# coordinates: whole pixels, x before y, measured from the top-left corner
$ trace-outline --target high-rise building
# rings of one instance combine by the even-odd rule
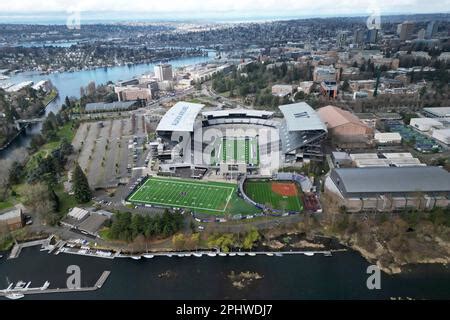
[[[425,35],[427,39],[431,39],[435,34],[437,31],[438,27],[438,23],[436,21],[432,21],[427,25],[426,35]]]
[[[370,29],[366,31],[364,42],[367,43],[376,43],[378,39],[378,29]]]
[[[419,40],[423,40],[425,39],[425,35],[426,33],[425,28],[424,30],[423,28],[419,30],[418,34],[418,38]]]
[[[343,32],[339,32],[337,36],[337,43],[338,47],[342,48],[343,47],[346,45],[347,38],[347,34]]]
[[[160,81],[172,81],[173,79],[172,66],[169,64],[159,64],[154,67],[154,69],[155,75],[159,82]]]
[[[361,44],[363,42],[364,34],[364,30],[360,29],[357,29],[354,34],[354,44]]]
[[[414,24],[415,23],[406,21],[407,22],[402,23],[400,29],[400,39],[401,41],[410,40],[412,37],[412,35],[414,27]]]

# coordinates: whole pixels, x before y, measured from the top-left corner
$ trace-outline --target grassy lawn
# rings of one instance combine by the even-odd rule
[[[5,209],[13,207],[13,203],[11,201],[7,200],[5,201],[0,202],[0,211]]]
[[[36,167],[38,159],[41,158],[45,159],[52,151],[59,147],[60,143],[63,138],[70,142],[74,139],[75,131],[72,127],[73,122],[71,121],[60,128],[57,133],[58,141],[52,141],[47,143],[40,147],[38,151],[31,155],[29,160],[26,165],[26,170],[32,170]]]
[[[110,228],[106,227],[102,228],[99,232],[99,235],[101,239],[108,241],[111,240],[110,235]]]
[[[5,235],[0,235],[0,251],[7,251],[11,249],[14,244],[14,239],[19,240],[17,241],[22,241],[27,238],[28,234],[29,235],[28,231],[24,228],[10,232],[12,233]]]
[[[57,90],[52,90],[43,100],[43,104],[46,105],[56,97],[58,93]]]
[[[59,212],[65,214],[72,208],[77,206],[79,204],[78,203],[74,197],[65,192],[62,186],[59,186],[55,191],[60,201]]]
[[[14,243],[14,242],[13,238],[9,235],[4,235],[6,236],[0,236],[0,252],[5,251],[7,251],[11,249]]]

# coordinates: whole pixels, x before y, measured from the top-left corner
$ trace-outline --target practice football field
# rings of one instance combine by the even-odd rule
[[[206,182],[194,180],[186,180],[155,177],[151,177],[137,190],[130,196],[128,200],[133,203],[157,205],[171,207],[187,208],[197,210],[219,213],[224,213],[236,189],[236,185],[227,183],[213,182]]]

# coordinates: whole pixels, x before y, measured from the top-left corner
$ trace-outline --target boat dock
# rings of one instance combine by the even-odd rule
[[[33,241],[19,244],[15,244],[11,251],[10,255],[9,255],[8,259],[13,259],[17,258],[20,254],[22,249],[25,248],[35,246],[41,246],[44,248],[48,248],[50,247],[50,243],[53,237],[54,236],[50,236],[49,238]]]
[[[141,255],[129,255],[123,254],[118,257],[123,258],[131,258],[137,260],[141,259],[142,257],[146,258],[165,257],[200,257],[205,256],[214,257],[218,256],[223,257],[230,256],[228,257],[241,256],[256,256],[260,255],[271,256],[296,255],[301,255],[312,256],[317,255],[332,256],[333,253],[347,251],[346,249],[338,249],[336,250],[310,251],[257,251],[253,252],[249,251],[244,252],[238,251],[232,252],[210,251],[202,251],[180,252],[162,252],[148,253]]]
[[[8,298],[15,295],[24,296],[26,295],[37,294],[66,293],[81,292],[85,292],[94,291],[100,289],[104,284],[110,275],[110,271],[104,271],[94,286],[90,287],[78,288],[71,289],[67,288],[58,288],[50,289],[48,288],[49,282],[46,282],[43,287],[33,288],[29,288],[29,283],[26,287],[15,289],[17,288],[12,288],[12,284],[6,289],[0,291],[0,297],[4,297]]]

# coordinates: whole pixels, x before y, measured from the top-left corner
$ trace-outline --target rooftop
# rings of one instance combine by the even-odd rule
[[[290,131],[297,131],[320,130],[327,131],[325,124],[321,120],[317,114],[311,106],[304,102],[299,103],[284,105],[279,106],[280,111],[282,112],[286,122],[287,128]]]
[[[92,111],[104,111],[121,109],[125,110],[129,108],[134,105],[137,101],[115,101],[117,102],[105,103],[101,102],[97,103],[90,103],[86,104],[85,111],[89,112]]]
[[[434,107],[432,108],[424,108],[423,110],[436,116],[437,117],[450,117],[450,107]]]
[[[69,211],[68,216],[76,220],[81,220],[87,216],[85,215],[89,215],[89,211],[86,210],[81,208],[76,207],[74,208],[73,208]]]
[[[433,167],[403,167],[359,168],[344,168],[334,169],[334,180],[338,187],[346,193],[382,193],[427,192],[450,192],[450,173],[439,167]]]
[[[13,208],[15,209],[12,209],[3,213],[0,213],[0,222],[3,221],[8,221],[8,220],[20,218],[21,216],[22,211],[18,208]]]
[[[198,114],[204,106],[203,104],[190,103],[186,102],[178,102],[168,111],[167,111],[159,123],[156,131],[166,131],[189,132],[193,132],[195,120]]]
[[[328,128],[334,128],[348,123],[352,123],[361,126],[368,126],[362,122],[358,117],[351,113],[347,111],[334,106],[326,106],[326,107],[319,108],[317,112],[321,120],[326,124]]]
[[[202,116],[205,117],[223,117],[233,115],[244,115],[248,117],[272,117],[273,113],[274,112],[260,110],[240,109],[231,109],[227,110],[209,111],[202,112]]]

